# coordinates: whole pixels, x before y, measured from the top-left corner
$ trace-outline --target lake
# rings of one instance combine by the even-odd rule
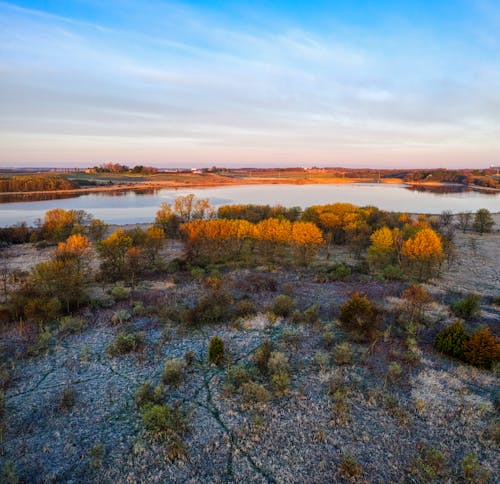
[[[355,183],[351,184],[293,185],[275,184],[179,189],[160,189],[141,192],[131,191],[91,193],[74,196],[62,197],[50,194],[38,200],[28,194],[14,197],[0,197],[0,226],[6,226],[21,222],[33,223],[51,208],[82,209],[109,223],[118,224],[152,222],[161,202],[172,202],[175,197],[192,193],[201,198],[208,198],[215,207],[225,204],[262,204],[306,207],[312,205],[340,202],[347,202],[362,206],[373,205],[388,211],[400,211],[412,213],[428,213],[437,214],[446,209],[456,213],[486,208],[492,212],[500,212],[500,198],[497,192],[474,191],[458,187],[418,188],[397,184]]]

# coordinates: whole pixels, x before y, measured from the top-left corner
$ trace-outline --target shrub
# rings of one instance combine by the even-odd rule
[[[75,334],[80,333],[84,330],[85,322],[82,318],[77,318],[70,316],[66,316],[61,318],[59,322],[59,334],[65,335],[68,334]]]
[[[363,342],[373,340],[376,334],[380,318],[380,312],[373,302],[369,301],[365,295],[360,295],[357,291],[346,303],[341,306],[339,319],[342,327],[347,331],[354,341],[358,341]]]
[[[363,468],[356,458],[349,454],[343,454],[341,458],[339,467],[342,474],[348,478],[353,479],[361,477],[363,474]]]
[[[245,383],[251,381],[252,375],[251,371],[243,365],[239,364],[241,365],[236,365],[231,367],[228,371],[227,378],[228,382],[235,388],[238,389]]]
[[[193,267],[190,272],[191,277],[195,280],[197,281],[201,281],[205,275],[205,271],[203,268],[199,267]]]
[[[229,319],[231,306],[233,298],[229,291],[222,287],[218,287],[211,290],[206,295],[199,299],[195,306],[185,313],[185,321],[188,325],[197,326],[207,324],[214,324]]]
[[[297,303],[289,296],[283,294],[276,297],[273,304],[272,308],[272,312],[278,316],[287,317],[291,315]]]
[[[319,306],[317,305],[312,305],[304,311],[303,316],[304,322],[311,325],[317,323],[319,320]]]
[[[391,362],[388,366],[387,371],[387,375],[391,382],[395,383],[397,381],[401,378],[402,374],[402,368],[399,364],[395,362]]]
[[[208,358],[209,362],[216,365],[220,365],[224,362],[225,354],[225,347],[224,340],[218,336],[214,336],[210,341],[208,351]]]
[[[314,359],[314,363],[319,369],[323,371],[329,367],[330,359],[330,357],[328,353],[321,351],[317,351],[315,354]]]
[[[333,351],[333,355],[335,363],[339,365],[344,365],[351,364],[353,359],[353,352],[350,344],[346,342],[342,343],[336,344]]]
[[[179,386],[184,378],[184,374],[185,364],[184,360],[175,358],[171,358],[166,360],[162,374],[162,379],[163,383],[173,386]]]
[[[274,390],[277,395],[282,395],[287,393],[290,385],[290,377],[289,373],[290,369],[286,355],[279,352],[271,352],[268,362],[268,366],[271,376],[271,381]]]
[[[500,360],[500,343],[496,337],[492,335],[489,328],[485,328],[485,329],[478,331],[472,335],[463,343],[463,354],[465,361],[476,366],[487,368],[491,368],[492,364]]]
[[[179,408],[170,406],[166,404],[155,404],[146,406],[143,415],[143,421],[147,430],[155,434],[167,434],[171,432],[183,431],[187,429],[185,418]]]
[[[266,388],[262,385],[251,381],[249,381],[242,384],[240,390],[243,402],[250,404],[263,403],[267,403],[270,398],[270,394]]]
[[[189,350],[185,352],[184,357],[185,365],[187,366],[191,366],[196,360],[196,355],[194,351],[190,350]]]
[[[404,280],[405,276],[404,272],[401,267],[393,265],[388,265],[383,268],[382,274],[383,278],[387,280]]]
[[[456,321],[448,326],[436,336],[434,343],[435,348],[442,353],[452,357],[459,358],[459,359],[463,358],[463,345],[467,338],[468,337],[464,326],[461,321]]]
[[[143,412],[143,422],[146,429],[150,434],[157,438],[162,440],[167,446],[167,458],[172,461],[185,456],[187,452],[184,444],[181,439],[181,435],[187,430],[186,418],[178,407],[173,407],[166,404],[155,404],[146,406]]]
[[[129,288],[125,288],[123,285],[117,284],[109,291],[109,294],[116,300],[124,300],[128,298],[130,294],[131,290]]]
[[[284,395],[288,392],[290,385],[290,376],[288,372],[283,370],[275,371],[271,376],[271,381],[275,394],[279,396]]]
[[[438,449],[425,446],[421,451],[421,456],[416,459],[415,467],[416,467],[418,473],[426,480],[433,479],[444,475],[446,460],[445,455]]]
[[[119,333],[116,337],[114,341],[108,346],[107,351],[110,356],[117,356],[125,354],[131,352],[137,351],[142,348],[143,344],[143,340],[141,336],[136,334],[130,333]]]
[[[269,366],[268,365],[270,356],[274,349],[274,344],[267,338],[256,350],[254,354],[253,359],[259,370],[261,374],[267,374],[269,370]]]
[[[478,460],[477,455],[472,452],[468,452],[464,457],[461,463],[461,467],[464,479],[468,482],[478,484],[486,484],[490,478],[490,472],[480,464]]]
[[[302,334],[300,331],[286,328],[283,332],[280,337],[280,342],[287,347],[291,347],[298,348],[302,338]]]
[[[236,304],[236,305],[234,313],[235,317],[243,317],[251,315],[256,313],[256,310],[255,305],[251,299],[244,299],[240,301]]]
[[[464,319],[470,319],[477,315],[479,311],[480,307],[480,296],[474,293],[469,293],[466,297],[459,300],[451,304],[451,309],[455,315]]]
[[[61,392],[58,397],[58,410],[63,411],[68,410],[75,405],[76,399],[76,392],[74,388],[68,385]]]
[[[260,274],[250,274],[236,281],[236,286],[239,290],[249,292],[247,293],[264,292],[275,292],[277,289],[277,281],[272,277]]]
[[[27,353],[30,356],[39,356],[48,352],[50,343],[52,336],[50,332],[46,331],[39,334],[36,341],[31,345],[29,347]]]
[[[113,315],[110,322],[114,325],[121,325],[125,323],[126,322],[130,321],[131,317],[131,314],[126,310],[123,309],[116,311]]]
[[[151,384],[147,381],[145,381],[139,385],[139,386],[136,390],[134,398],[136,404],[139,409],[141,409],[149,404],[156,403],[155,398],[155,393],[153,388]]]

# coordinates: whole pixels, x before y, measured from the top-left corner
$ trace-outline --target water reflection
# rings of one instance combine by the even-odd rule
[[[162,202],[172,203],[177,196],[192,193],[201,198],[208,198],[211,204],[216,207],[225,204],[263,204],[305,207],[338,202],[348,202],[361,206],[372,205],[384,210],[437,214],[445,210],[450,210],[455,213],[486,208],[492,212],[500,212],[500,197],[495,197],[499,192],[481,191],[458,186],[412,186],[397,184],[358,183],[354,184],[320,184],[288,185],[284,184],[262,185],[240,185],[220,187],[163,189],[124,190],[103,192],[89,192],[81,194],[60,194],[0,196],[0,226],[12,225],[19,222],[33,223],[37,218],[42,218],[46,211],[55,208],[84,210],[108,223],[124,224],[152,222]]]

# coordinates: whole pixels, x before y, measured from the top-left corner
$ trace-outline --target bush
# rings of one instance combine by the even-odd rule
[[[230,318],[230,312],[233,299],[231,293],[224,288],[218,286],[217,288],[210,290],[208,294],[198,300],[196,305],[185,313],[185,322],[191,326],[198,326],[206,324],[213,324],[223,322]]]
[[[268,402],[270,398],[270,394],[266,388],[262,385],[255,382],[250,381],[242,384],[240,390],[243,402],[249,404],[264,403]]]
[[[249,293],[264,292],[276,292],[277,288],[277,281],[273,278],[269,276],[261,274],[250,274],[236,281],[236,286],[240,291],[244,291]]]
[[[405,279],[405,275],[403,270],[398,266],[392,265],[388,265],[386,266],[385,266],[382,272],[383,278],[387,280],[403,280]]]
[[[117,356],[125,354],[131,352],[137,351],[141,349],[143,345],[143,340],[141,336],[136,334],[130,333],[119,333],[116,337],[114,341],[108,346],[107,351],[110,356]]]
[[[321,269],[316,273],[314,278],[315,282],[326,283],[326,282],[339,281],[344,280],[351,276],[352,272],[352,268],[344,263],[340,263],[330,267]]]
[[[369,301],[366,297],[356,292],[346,303],[341,306],[339,319],[343,329],[346,330],[354,341],[364,342],[373,340],[376,334],[377,329],[379,325],[380,316],[380,312],[373,302]]]
[[[125,323],[126,322],[130,321],[131,317],[131,314],[126,310],[123,309],[116,311],[113,315],[110,322],[114,325],[121,325]]]
[[[251,299],[244,299],[240,301],[236,304],[236,305],[234,313],[235,317],[245,317],[256,313],[256,310],[255,305]]]
[[[400,379],[402,375],[402,368],[399,364],[395,362],[391,362],[388,366],[387,371],[387,375],[389,379],[392,383],[394,383]]]
[[[468,452],[462,460],[461,467],[464,478],[466,482],[477,484],[485,484],[489,481],[490,477],[490,472],[479,463],[477,456],[472,452]]]
[[[326,370],[329,366],[330,361],[330,357],[329,354],[323,351],[318,351],[315,353],[314,360],[314,364],[322,371]]]
[[[245,383],[251,381],[252,376],[252,372],[247,368],[243,365],[235,365],[228,370],[227,378],[227,382],[231,385],[236,389],[238,389]]]
[[[333,355],[335,363],[339,365],[346,365],[351,363],[353,359],[353,352],[350,344],[346,342],[342,343],[336,344],[333,351]]]
[[[151,404],[146,406],[143,412],[143,422],[147,431],[155,437],[162,440],[167,446],[167,458],[171,461],[185,457],[187,453],[185,445],[182,441],[181,436],[187,429],[186,419],[179,408],[170,406],[166,404]]]
[[[140,409],[144,408],[147,404],[159,403],[155,401],[155,394],[154,389],[150,383],[146,381],[140,384],[136,390],[134,399],[137,406]]]
[[[312,305],[304,311],[303,315],[303,319],[306,324],[310,324],[311,325],[316,324],[319,320],[319,306],[317,305]]]
[[[39,334],[36,341],[31,345],[29,347],[27,353],[30,356],[39,356],[48,352],[50,343],[52,337],[51,333],[46,331]]]
[[[224,340],[218,336],[214,336],[210,341],[208,351],[208,358],[209,362],[216,365],[220,365],[224,362],[225,356],[225,347]]]
[[[474,293],[469,293],[466,297],[459,300],[451,304],[451,308],[454,314],[457,316],[467,320],[472,318],[479,313],[480,305],[480,296]]]
[[[128,298],[130,294],[131,290],[129,288],[125,288],[123,285],[117,284],[109,291],[109,294],[116,300],[124,300]]]
[[[491,368],[494,363],[500,360],[500,343],[491,332],[489,328],[486,328],[475,333],[463,343],[463,358],[469,363],[476,366],[487,368]]]
[[[184,374],[185,364],[184,360],[175,358],[171,358],[166,360],[162,374],[162,380],[164,384],[170,385],[175,387],[180,385],[184,378]]]
[[[270,356],[274,349],[274,344],[268,338],[257,348],[254,354],[253,359],[259,370],[261,374],[265,375],[269,372],[269,367],[268,365]]]
[[[272,311],[276,316],[287,317],[291,315],[297,303],[289,296],[283,294],[276,297],[273,304]]]
[[[80,333],[84,330],[85,322],[83,319],[70,316],[66,316],[61,318],[59,322],[59,328],[58,332],[63,335]]]
[[[464,326],[460,321],[456,321],[447,327],[436,336],[434,343],[435,348],[442,353],[449,356],[461,359],[463,358],[463,345],[467,338],[468,337]]]
[[[283,395],[287,393],[290,386],[290,376],[289,374],[290,370],[287,357],[283,353],[277,352],[272,352],[269,358],[268,365],[271,376],[271,382],[276,395]]]

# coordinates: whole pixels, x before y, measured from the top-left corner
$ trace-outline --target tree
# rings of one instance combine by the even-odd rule
[[[396,254],[393,233],[388,227],[384,226],[373,233],[370,237],[372,243],[368,250],[369,261],[375,266],[381,268],[393,263]]]
[[[128,250],[133,244],[133,239],[121,228],[115,231],[107,238],[103,240],[98,244],[97,248],[99,256],[101,259],[101,269],[104,275],[114,280],[124,277],[126,273],[126,255]]]
[[[494,225],[494,221],[490,213],[487,209],[482,208],[477,211],[474,218],[473,227],[474,230],[482,235],[483,233],[487,233],[491,232],[492,228]]]
[[[471,212],[465,212],[457,214],[457,224],[458,228],[462,230],[464,234],[469,228],[471,223],[472,216]]]
[[[438,268],[444,256],[441,239],[437,233],[432,228],[424,227],[417,231],[415,235],[404,242],[402,249],[402,255],[409,268],[414,271],[415,275],[420,279],[429,279]]]
[[[318,249],[324,242],[324,240],[320,229],[312,222],[293,222],[291,233],[291,242],[293,245],[301,263],[305,265],[316,253]]]
[[[152,264],[156,263],[158,258],[159,253],[165,241],[165,233],[161,228],[153,226],[154,227],[149,227],[146,231],[146,238],[144,242],[144,249],[145,255],[149,263]]]

